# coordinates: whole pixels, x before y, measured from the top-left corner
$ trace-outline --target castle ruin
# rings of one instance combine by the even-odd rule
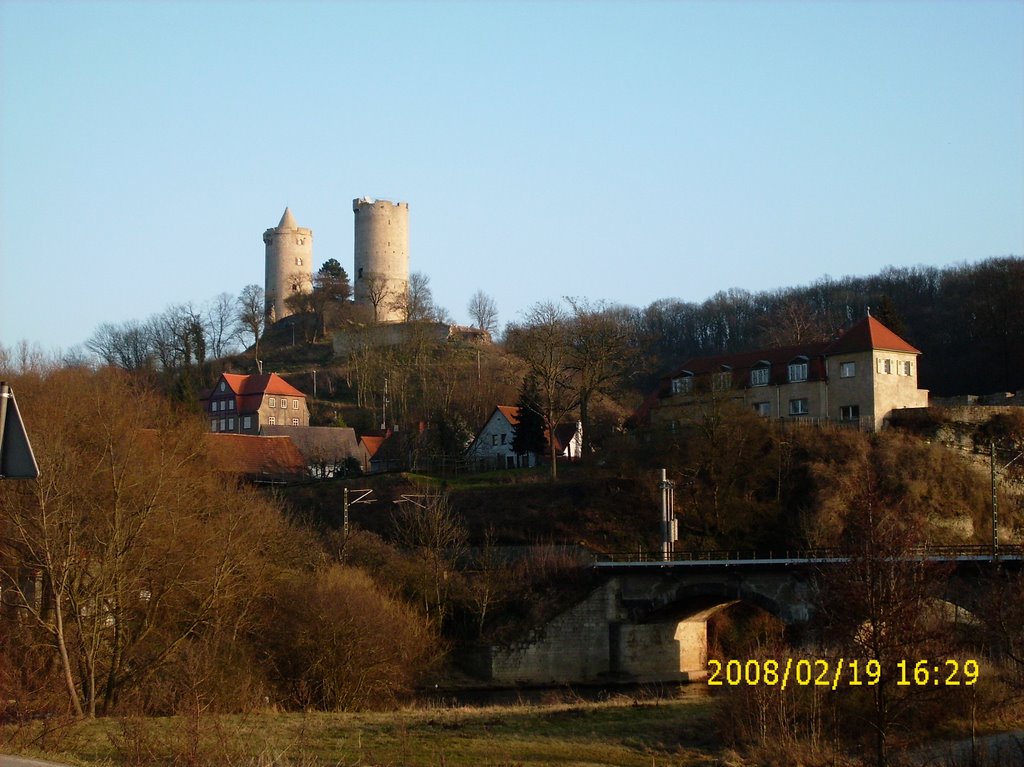
[[[287,206],[278,226],[266,230],[263,235],[265,246],[265,310],[269,322],[278,321],[293,313],[286,303],[286,299],[292,294],[300,292],[310,292],[312,288],[313,234],[311,229],[298,226],[290,210]]]
[[[363,197],[352,200],[355,219],[353,290],[356,305],[369,308],[377,322],[400,322],[405,321],[409,276],[408,221],[408,202],[393,202]]]
[[[351,275],[355,305],[366,309],[378,323],[392,323],[405,321],[409,278],[408,203],[362,197],[353,200],[354,224],[354,267]],[[266,269],[265,280],[266,313],[269,321],[276,322],[294,313],[285,302],[291,294],[312,291],[313,234],[311,229],[298,226],[290,210],[286,207],[279,225],[264,232]]]

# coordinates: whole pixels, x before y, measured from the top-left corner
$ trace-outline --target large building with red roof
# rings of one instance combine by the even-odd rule
[[[224,373],[211,390],[204,393],[200,400],[204,413],[209,420],[210,431],[243,434],[259,434],[262,426],[309,427],[309,414],[305,395],[275,373],[247,375]]]
[[[918,356],[922,353],[869,314],[834,340],[741,353],[689,359],[662,380],[635,416],[639,422],[676,424],[697,417],[710,402],[728,400],[752,409],[766,418],[827,421],[853,425],[872,432],[880,429],[892,410],[928,406],[928,391],[918,388]]]

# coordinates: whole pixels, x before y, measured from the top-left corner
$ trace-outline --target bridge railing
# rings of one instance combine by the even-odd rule
[[[849,557],[851,553],[835,548],[796,549],[675,551],[666,559],[660,551],[594,553],[594,562],[629,563],[679,562],[726,562],[798,560],[802,561],[835,559]],[[904,553],[904,557],[926,559],[989,558],[993,556],[992,545],[929,545],[908,548]],[[1001,558],[1024,558],[1024,544],[1000,544],[997,555]]]

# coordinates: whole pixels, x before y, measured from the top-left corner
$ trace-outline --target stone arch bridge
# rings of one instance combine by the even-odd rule
[[[736,602],[753,603],[782,620],[789,627],[801,627],[813,623],[818,580],[850,562],[830,551],[810,551],[779,555],[743,555],[732,552],[706,552],[682,554],[669,561],[610,560],[593,563],[603,582],[583,600],[517,643],[486,648],[476,664],[478,671],[492,683],[503,685],[535,685],[696,680],[706,676],[708,618]],[[910,553],[910,557],[944,565],[948,569],[941,597],[969,614],[977,607],[986,580],[998,573],[1020,572],[1024,558],[1024,547],[1002,547],[995,558],[990,547],[930,548]]]

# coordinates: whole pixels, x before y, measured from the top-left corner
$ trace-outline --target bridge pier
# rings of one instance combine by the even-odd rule
[[[520,642],[488,648],[480,670],[488,681],[504,686],[551,685],[614,682],[683,682],[704,679],[707,667],[707,622],[711,615],[734,602],[730,601],[661,620],[637,620],[635,599],[624,599],[620,579],[612,578],[593,592],[583,601],[532,632]]]

